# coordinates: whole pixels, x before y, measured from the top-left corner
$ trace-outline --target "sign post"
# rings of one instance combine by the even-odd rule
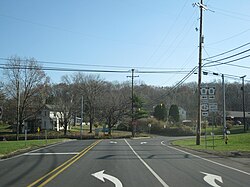
[[[38,141],[40,137],[40,127],[37,128],[38,136]]]
[[[0,106],[0,121],[2,119],[3,113],[3,108],[4,107]]]
[[[24,125],[25,131],[25,148],[27,145],[27,124]]]
[[[201,106],[202,116],[204,117],[208,117],[210,112],[211,113],[212,113],[213,118],[212,127],[212,132],[211,134],[213,138],[213,150],[214,148],[214,130],[215,116],[214,116],[218,109],[218,106],[215,99],[215,87],[201,87],[200,91],[201,95]],[[205,146],[207,149],[207,133],[205,128]]]
[[[206,87],[201,87],[200,89],[201,97],[200,95],[201,99],[201,113],[202,117],[203,117],[207,118],[209,114],[209,110],[208,97],[208,88]],[[206,124],[205,125],[205,149],[207,149],[207,139]]]
[[[149,134],[150,134],[151,128],[151,124],[149,122],[148,126],[149,130]]]

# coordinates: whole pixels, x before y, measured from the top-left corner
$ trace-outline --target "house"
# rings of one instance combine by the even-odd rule
[[[178,107],[179,111],[180,122],[181,121],[186,120],[186,113],[187,113],[182,107]]]
[[[28,129],[28,131],[35,132],[37,131],[38,127],[42,130],[46,130],[44,129],[50,130],[54,130],[59,131],[64,129],[62,124],[60,123],[60,119],[63,119],[63,114],[58,111],[55,106],[51,105],[45,105],[37,114],[29,118],[24,121],[24,125],[26,125]]]
[[[243,119],[243,111],[227,111],[227,120],[232,120],[236,122],[239,121],[237,122],[241,121],[242,123]],[[249,120],[250,118],[250,112],[245,112],[245,118]]]

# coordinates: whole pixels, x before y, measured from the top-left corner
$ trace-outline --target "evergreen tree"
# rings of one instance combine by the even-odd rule
[[[176,105],[171,105],[169,112],[169,116],[170,120],[173,120],[175,122],[179,122],[180,119],[178,106]]]
[[[156,119],[159,120],[163,121],[166,120],[167,116],[167,111],[165,105],[166,104],[159,104],[161,105],[157,105],[154,109],[154,114],[153,114]]]

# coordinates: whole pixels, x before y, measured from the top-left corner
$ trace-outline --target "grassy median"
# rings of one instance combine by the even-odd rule
[[[48,139],[47,141],[43,139],[44,140],[27,140],[26,142],[24,141],[1,141],[0,144],[0,157],[7,156],[5,155],[13,154],[18,151],[35,149],[36,148],[42,147],[47,145],[56,143],[64,141],[64,139]]]
[[[179,146],[197,150],[206,150],[204,149],[210,150],[214,150],[220,152],[230,152],[234,151],[243,152],[250,152],[250,133],[241,133],[243,134],[238,134],[228,135],[228,143],[226,144],[224,139],[222,135],[215,136],[214,139],[214,147],[213,144],[213,138],[212,136],[208,136],[206,140],[207,140],[206,142],[204,137],[201,138],[201,143],[200,145],[196,145],[196,138],[178,140],[172,142],[173,145],[177,145]]]

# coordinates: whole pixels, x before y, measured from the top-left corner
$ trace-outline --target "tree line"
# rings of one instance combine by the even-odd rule
[[[174,89],[171,86],[167,87],[151,86],[143,83],[135,83],[134,88],[134,100],[132,102],[131,92],[131,82],[127,81],[122,83],[105,81],[100,75],[77,72],[62,77],[61,82],[54,84],[50,84],[50,79],[46,74],[41,65],[33,58],[23,59],[17,56],[10,58],[3,69],[3,80],[0,86],[0,104],[4,109],[3,121],[7,122],[15,127],[18,134],[24,121],[29,118],[37,114],[43,108],[45,104],[50,104],[56,107],[56,110],[61,113],[63,117],[60,122],[64,129],[64,133],[67,134],[67,128],[70,124],[71,119],[77,116],[81,118],[81,105],[83,97],[84,120],[90,123],[89,132],[93,132],[93,125],[97,123],[107,125],[110,133],[112,128],[118,124],[124,124],[128,129],[131,128],[131,114],[134,119],[149,118],[155,117],[157,120],[179,122],[178,115],[175,108],[182,107],[187,113],[187,118],[191,120],[195,121],[197,117],[197,95],[198,91],[196,82],[186,83]],[[226,111],[242,111],[242,84],[238,82],[231,83],[226,81]],[[222,106],[222,86],[220,80],[207,84],[216,88],[216,99],[219,110],[218,114],[220,117]],[[250,83],[245,83],[245,101],[246,111],[248,111],[247,107],[250,103],[249,93],[250,89]],[[131,102],[135,105],[132,114]]]

